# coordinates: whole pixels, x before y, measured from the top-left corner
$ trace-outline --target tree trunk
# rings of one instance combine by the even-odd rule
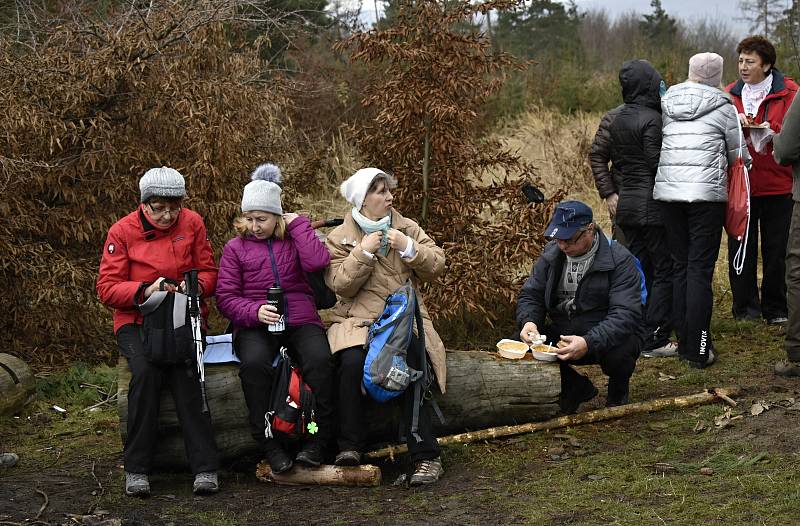
[[[550,418],[557,413],[560,388],[560,376],[557,364],[526,360],[513,361],[501,359],[492,353],[477,351],[447,351],[448,379],[447,394],[435,396],[446,420],[443,425],[434,418],[437,436],[494,426],[511,425]],[[217,443],[223,462],[229,462],[243,455],[257,453],[257,446],[249,431],[247,413],[236,364],[206,365],[206,390]],[[155,466],[170,467],[186,467],[188,463],[184,452],[183,441],[172,398],[166,387],[162,393],[159,428],[159,444],[154,461]],[[369,404],[365,421],[368,423],[370,440],[375,443],[395,440],[398,432],[399,402],[383,405]],[[119,360],[119,390],[118,407],[120,418],[120,430],[124,441],[127,434],[127,396],[130,373],[125,358]]]
[[[9,354],[0,353],[0,415],[10,415],[18,412],[35,397],[35,379],[31,370],[25,362]]]

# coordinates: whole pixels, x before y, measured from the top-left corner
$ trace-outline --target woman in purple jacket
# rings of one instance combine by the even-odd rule
[[[220,263],[216,295],[218,310],[233,323],[235,349],[241,361],[240,376],[249,414],[251,431],[275,473],[286,472],[294,464],[278,438],[265,437],[265,415],[269,409],[269,399],[275,370],[272,365],[280,348],[284,345],[316,397],[316,416],[319,432],[304,444],[294,461],[309,466],[317,466],[322,462],[324,446],[333,435],[333,370],[330,350],[325,330],[316,309],[312,290],[305,273],[324,269],[330,262],[329,252],[312,229],[308,218],[292,213],[283,213],[280,198],[280,170],[274,165],[266,164],[257,167],[243,191],[242,216],[234,223],[239,235],[225,245]],[[283,321],[275,306],[267,304],[267,291],[278,284],[283,291],[286,312]],[[277,334],[273,331],[282,320],[286,328]]]

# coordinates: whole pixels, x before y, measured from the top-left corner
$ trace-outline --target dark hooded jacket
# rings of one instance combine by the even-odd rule
[[[548,315],[554,325],[570,334],[584,337],[591,352],[601,353],[625,343],[639,330],[642,312],[640,275],[633,257],[627,249],[617,242],[610,242],[598,226],[597,233],[600,237],[598,249],[591,265],[579,283],[574,302],[575,310],[568,315],[556,310],[558,282],[561,278],[566,257],[554,240],[547,244],[520,292],[517,305],[517,321],[520,327],[530,320],[542,328]]]
[[[653,198],[653,189],[659,162],[662,138],[662,127],[660,93],[661,76],[649,62],[642,60],[626,61],[620,70],[619,77],[625,104],[613,121],[609,129],[611,140],[611,159],[613,164],[622,174],[616,220],[620,226],[663,226],[660,206]]]

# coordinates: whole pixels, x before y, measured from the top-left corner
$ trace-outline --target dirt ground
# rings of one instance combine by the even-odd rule
[[[19,453],[20,464],[0,472],[0,526],[28,524],[68,525],[301,524],[396,524],[467,525],[502,524],[796,524],[800,481],[800,380],[774,377],[771,366],[781,355],[781,333],[765,325],[722,322],[716,328],[719,363],[704,371],[691,370],[674,359],[641,359],[632,384],[634,401],[699,392],[705,387],[738,386],[737,408],[720,403],[677,410],[668,410],[545,433],[539,433],[468,445],[446,447],[444,453],[446,477],[435,486],[413,489],[391,485],[402,469],[398,464],[384,463],[382,485],[376,488],[290,487],[260,482],[254,477],[254,458],[221,471],[221,492],[213,497],[193,497],[190,473],[158,473],[151,478],[153,496],[143,500],[123,496],[123,476],[117,415],[112,409],[58,418],[44,401],[19,418],[0,420],[0,449]],[[597,367],[584,368],[600,388],[600,396],[581,407],[581,411],[603,407],[605,380]]]

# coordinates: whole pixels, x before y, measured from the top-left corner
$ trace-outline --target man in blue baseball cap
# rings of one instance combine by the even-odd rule
[[[626,404],[629,400],[629,383],[642,343],[642,304],[646,295],[640,271],[634,258],[625,247],[608,239],[593,219],[592,209],[582,201],[568,200],[558,204],[544,234],[550,241],[544,248],[518,298],[517,317],[521,340],[531,344],[541,340],[540,333],[546,336],[545,341],[558,347],[557,355],[560,361],[562,384],[560,403],[563,413],[574,413],[580,404],[593,398],[598,392],[588,377],[578,373],[571,365],[599,364],[609,379],[606,405],[610,407]]]

